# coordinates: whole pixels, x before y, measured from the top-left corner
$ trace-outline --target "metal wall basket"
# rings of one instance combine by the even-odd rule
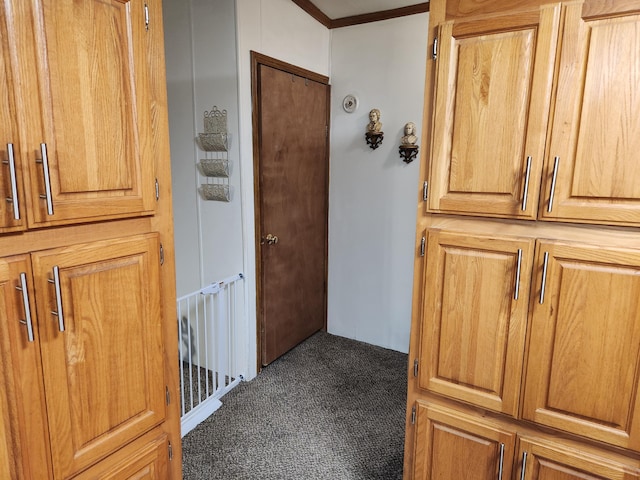
[[[209,200],[225,202],[230,202],[230,189],[229,185],[223,184],[202,184],[200,190],[201,194],[205,200]]]

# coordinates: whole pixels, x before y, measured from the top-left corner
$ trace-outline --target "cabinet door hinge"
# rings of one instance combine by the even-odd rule
[[[164,248],[162,242],[160,245],[160,265],[163,265],[165,260],[164,253]]]
[[[165,392],[166,400],[166,404],[169,405],[170,405],[171,401],[171,397],[170,392],[168,386],[166,386],[166,394]]]
[[[423,257],[425,256],[426,242],[426,238],[424,237],[422,237],[421,242],[420,252],[420,256]]]
[[[155,191],[156,199],[158,202],[160,193],[159,188],[159,183],[157,177],[155,180]]]
[[[169,461],[172,461],[173,459],[173,450],[171,442],[169,440],[168,445],[168,453]]]
[[[325,137],[328,138],[329,136],[328,124],[327,126],[326,124],[325,129]]]
[[[437,59],[438,49],[438,38],[437,35],[434,39],[432,49],[432,56],[433,60],[435,60]]]
[[[423,201],[427,201],[428,197],[428,183],[426,180],[423,185]]]
[[[148,4],[145,3],[144,6],[144,14],[145,24],[145,28],[148,32],[149,28],[149,9]]]
[[[413,373],[414,377],[417,377],[418,375],[418,369],[419,361],[416,359],[414,362]]]
[[[414,425],[415,425],[416,417],[416,409],[415,404],[412,408],[411,420],[411,424]]]

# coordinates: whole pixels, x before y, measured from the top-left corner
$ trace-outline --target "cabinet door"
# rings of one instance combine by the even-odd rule
[[[104,457],[163,421],[165,417],[165,394],[161,304],[160,300],[159,249],[157,234],[134,237],[55,249],[32,254],[41,336],[41,346],[54,472],[57,478],[65,478]]]
[[[577,450],[570,450],[557,444],[553,444],[542,440],[523,438],[519,440],[519,468],[516,477],[523,480],[632,480],[640,478],[639,470],[632,466],[616,462],[610,459],[588,454]]]
[[[416,402],[416,412],[415,447],[413,480],[463,479],[468,480],[495,480],[499,478],[510,479],[514,454],[515,434],[481,419],[472,417],[448,408]]]
[[[532,303],[533,309],[522,417],[536,422],[630,449],[640,450],[640,393],[638,389],[640,368],[640,251],[572,244],[540,242],[536,262],[536,300]]]
[[[37,80],[30,105],[42,117],[40,125],[34,119],[28,132],[30,149],[29,154],[30,202],[34,215],[33,226],[39,226],[153,213],[155,206],[155,179],[151,145],[152,133],[150,114],[151,109],[145,23],[145,2],[141,0],[36,0],[34,25],[37,56]]]
[[[165,480],[169,478],[168,468],[169,456],[169,443],[165,434],[150,441],[145,438],[136,440],[105,460],[78,475],[74,480]]]
[[[467,22],[447,22],[440,27],[437,66],[432,142],[429,203],[430,211],[531,219],[536,218],[540,177],[543,161],[560,7],[551,5],[536,11]]]
[[[0,232],[22,230],[26,227],[23,189],[21,183],[20,160],[21,144],[18,136],[17,111],[14,85],[15,79],[11,59],[12,49],[15,54],[16,45],[9,40],[16,38],[12,30],[14,21],[7,0],[1,0],[0,5],[0,36],[3,40],[0,44],[0,105],[0,158]]]
[[[514,416],[517,412],[520,387],[528,306],[531,267],[533,259],[534,240],[520,238],[475,236],[465,233],[431,230],[427,237],[427,253],[419,381],[421,388]]]
[[[35,312],[32,308],[33,288],[30,265],[28,257],[20,256],[0,259],[0,366],[0,478],[34,480],[51,478],[48,456],[48,434],[46,424],[46,408],[43,391],[43,382],[40,364],[39,336],[36,327]]]
[[[560,59],[557,98],[550,143],[549,157],[544,176],[545,180],[544,201],[540,208],[542,218],[549,220],[575,221],[614,224],[640,224],[640,162],[638,156],[640,149],[640,54],[640,17],[637,4],[635,14],[597,12],[597,17],[583,18],[583,6],[580,2],[566,5],[565,25]],[[608,2],[607,8],[623,9],[625,2]]]

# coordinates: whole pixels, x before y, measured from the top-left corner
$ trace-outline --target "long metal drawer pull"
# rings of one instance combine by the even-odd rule
[[[501,442],[500,447],[500,454],[499,465],[498,476],[498,480],[502,480],[503,476],[504,453],[505,448],[505,444]]]
[[[32,320],[30,308],[30,304],[28,294],[27,284],[26,273],[22,272],[20,275],[20,286],[16,286],[16,290],[20,291],[22,294],[25,316],[25,320],[20,320],[20,323],[24,324],[27,328],[28,339],[29,343],[34,341],[34,337]]]
[[[543,304],[544,300],[546,284],[546,282],[548,263],[549,253],[545,251],[544,256],[543,271],[542,278],[540,295],[539,304]]]
[[[516,272],[516,276],[514,292],[514,300],[518,300],[519,296],[520,281],[521,275],[522,253],[522,249],[518,249],[517,267]]]
[[[14,151],[13,144],[9,143],[8,142],[7,147],[8,160],[3,160],[3,164],[8,165],[10,170],[11,190],[11,197],[7,197],[6,200],[7,202],[12,204],[13,210],[14,220],[20,220],[19,204],[17,188],[17,182]]]
[[[54,265],[53,270],[54,279],[48,279],[49,283],[54,284],[55,288],[56,299],[57,311],[51,311],[51,315],[57,316],[58,319],[59,331],[64,333],[65,329],[62,302],[61,288],[60,284],[59,267]]]
[[[523,452],[522,460],[522,464],[520,480],[524,480],[525,478],[526,465],[527,457],[527,451]]]
[[[559,162],[560,157],[556,156],[554,160],[554,166],[551,186],[548,206],[548,210],[549,214],[552,211],[557,177]]]
[[[532,157],[528,155],[527,160],[527,164],[525,176],[524,190],[523,195],[522,205],[521,207],[522,211],[526,211],[527,207],[527,201],[529,186],[530,177],[531,171]]]
[[[41,143],[41,159],[36,160],[37,163],[41,163],[43,166],[43,171],[45,187],[45,194],[39,194],[40,198],[46,200],[47,208],[47,215],[54,215],[53,208],[50,177],[49,172],[49,166],[48,161],[47,148],[45,143]]]

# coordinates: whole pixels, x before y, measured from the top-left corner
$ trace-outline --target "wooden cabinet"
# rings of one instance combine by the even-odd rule
[[[535,283],[538,290],[533,307],[523,413],[523,417],[532,421],[629,449],[640,450],[640,397],[639,392],[640,360],[640,250],[621,249],[601,246],[540,242],[537,254],[538,267]]]
[[[455,410],[419,402],[416,405],[415,462],[413,476],[414,480],[464,479],[469,480],[494,480],[498,478],[511,479],[512,463],[515,452],[515,432],[509,431],[487,421],[479,420]]]
[[[40,337],[35,320],[35,307],[30,300],[34,295],[30,260],[28,256],[17,256],[0,259],[0,361],[0,381],[3,386],[0,390],[0,479],[39,479],[52,478],[50,463],[48,459],[49,443],[39,345]]]
[[[425,290],[430,293],[424,297],[419,382],[421,388],[514,416],[517,412],[520,388],[528,306],[531,267],[533,259],[534,241],[524,238],[470,236],[459,232],[429,230],[427,237],[427,257],[425,273]]]
[[[428,197],[417,211],[418,256],[415,263],[412,332],[410,342],[405,479],[496,478],[494,430],[510,432],[520,451],[511,457],[509,478],[556,480],[640,478],[640,248],[637,228],[640,224],[640,116],[640,1],[578,0],[574,1],[432,0],[430,7],[430,43],[437,37],[437,58],[428,60],[424,135],[431,148],[421,166],[421,179],[428,182]]]
[[[556,101],[545,175],[544,202],[541,206],[541,219],[616,224],[640,224],[640,163],[637,158],[640,147],[640,117],[637,113],[640,109],[640,8],[636,2],[612,2],[620,5],[590,6],[590,2],[586,4],[571,3],[566,6],[563,38],[558,70]]]
[[[12,142],[17,165],[17,189],[19,197],[26,196],[20,218],[27,217],[29,228],[149,214],[155,210],[155,169],[152,148],[152,102],[149,85],[148,35],[145,30],[145,4],[142,0],[77,2],[70,0],[35,0],[27,2],[4,0],[3,13],[7,38],[15,40],[5,45],[3,95],[9,99],[11,121],[3,123],[3,147]],[[8,167],[4,167],[4,189],[8,188]],[[33,33],[29,36],[25,31],[29,26]],[[11,211],[4,216],[11,220]]]
[[[543,440],[524,437],[519,440],[518,465],[517,478],[524,480],[583,480],[587,479],[610,480],[631,480],[640,478],[640,474],[636,468],[629,464],[574,449],[569,449],[560,444]]]
[[[533,11],[474,20],[448,21],[439,26],[437,53],[437,69],[433,116],[433,129],[430,161],[429,210],[441,212],[513,217],[531,219],[536,217],[541,173],[544,159],[545,141],[560,9],[556,4]]]
[[[640,225],[640,165],[637,159],[640,142],[634,132],[640,131],[640,121],[635,113],[640,109],[638,52],[640,48],[640,8],[633,2],[614,2],[588,1],[564,3],[560,23],[559,4],[542,5],[539,9],[497,14],[476,20],[465,18],[444,22],[439,26],[437,70],[434,98],[432,143],[428,207],[430,211],[500,217],[593,223]],[[545,155],[547,138],[550,145]],[[558,78],[553,82],[554,70]]]
[[[0,0],[0,199],[0,474],[0,478],[27,480],[85,478],[155,478],[160,479],[181,478],[180,429],[178,399],[177,334],[175,327],[175,286],[166,93],[161,0]]]

